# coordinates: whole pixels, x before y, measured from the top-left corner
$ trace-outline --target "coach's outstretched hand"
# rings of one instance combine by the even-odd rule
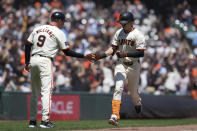
[[[94,62],[96,58],[96,55],[92,53],[86,55],[83,57],[89,60],[89,61]]]
[[[95,54],[95,61],[102,59],[101,58],[101,56],[97,54]]]

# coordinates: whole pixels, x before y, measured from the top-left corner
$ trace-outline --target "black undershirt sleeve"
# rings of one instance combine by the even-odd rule
[[[84,58],[84,54],[78,53],[73,51],[69,49],[64,49],[66,50],[61,50],[63,51],[65,55],[79,58]]]
[[[108,56],[104,53],[100,55],[100,59],[102,59]]]
[[[31,44],[27,42],[25,44],[25,64],[29,64],[30,60],[30,56],[32,44]]]
[[[144,50],[138,50],[135,52],[129,53],[131,52],[127,53],[126,57],[135,57],[133,58],[143,57],[144,55]]]
[[[117,46],[112,45],[113,53],[111,55],[113,56],[117,51],[119,47]],[[100,56],[100,59],[102,59],[108,56],[104,53],[103,52]]]

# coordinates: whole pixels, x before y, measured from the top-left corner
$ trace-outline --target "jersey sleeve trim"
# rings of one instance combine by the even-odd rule
[[[146,48],[141,48],[143,49],[135,49],[138,50],[146,50]]]
[[[27,40],[27,43],[31,44],[32,46],[33,44],[33,43]]]
[[[118,45],[113,44],[110,46],[115,47],[113,46],[117,47]]]

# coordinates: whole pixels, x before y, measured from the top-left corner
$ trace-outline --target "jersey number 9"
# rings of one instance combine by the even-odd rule
[[[38,45],[40,47],[42,47],[44,44],[46,37],[44,35],[40,35],[38,38],[37,46]]]

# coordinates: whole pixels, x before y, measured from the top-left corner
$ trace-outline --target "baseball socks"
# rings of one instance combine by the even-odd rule
[[[118,121],[120,118],[120,114],[119,116],[121,101],[119,100],[112,100],[112,114],[110,119],[109,120],[109,124],[117,126],[118,125]]]

